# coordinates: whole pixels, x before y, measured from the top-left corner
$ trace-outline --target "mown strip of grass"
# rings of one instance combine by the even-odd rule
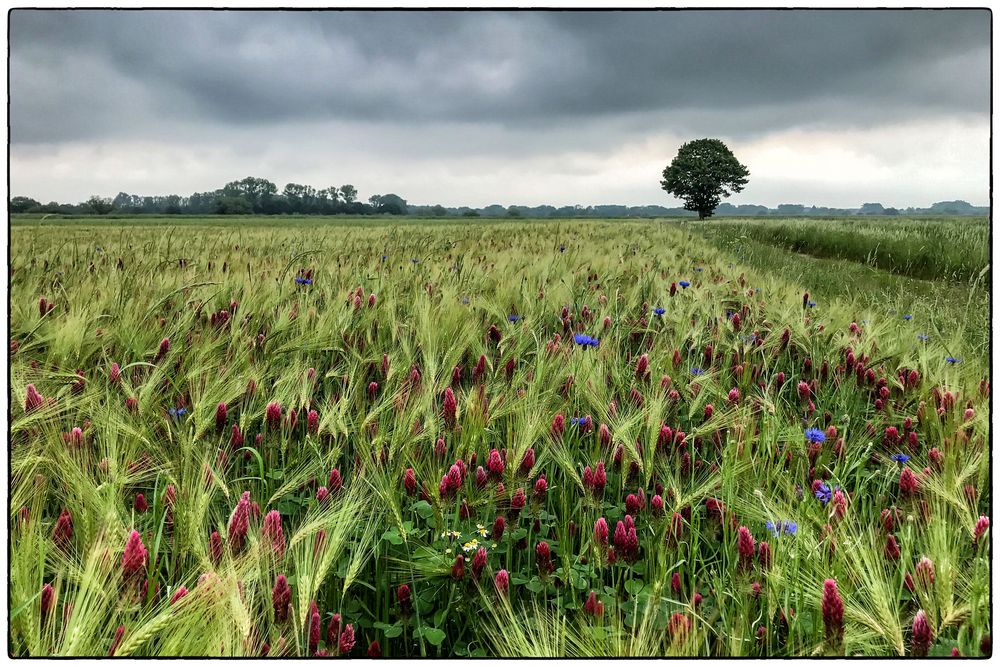
[[[738,219],[691,223],[694,227],[729,240],[755,241],[797,253],[804,253],[817,257],[848,260],[865,264],[899,275],[932,280],[942,279],[963,282],[976,279],[990,263],[989,224],[986,218],[901,219],[870,219],[817,220],[799,219],[763,220]]]
[[[727,234],[709,233],[704,236],[739,261],[755,270],[801,284],[818,303],[840,298],[852,300],[857,305],[874,310],[881,310],[894,317],[913,316],[906,324],[913,327],[915,337],[918,333],[939,334],[960,337],[966,344],[969,352],[985,360],[989,355],[990,329],[990,301],[989,284],[986,276],[967,284],[945,281],[922,280],[894,274],[856,261],[821,258],[793,252],[753,240],[733,240]]]

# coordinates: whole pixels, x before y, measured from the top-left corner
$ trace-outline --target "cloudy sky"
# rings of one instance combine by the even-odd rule
[[[676,204],[659,186],[660,174],[685,139],[722,137],[751,172],[750,184],[732,203],[797,203],[852,207],[871,200],[901,207],[957,198],[985,206],[989,189],[990,14],[985,11],[375,12],[14,11],[10,15],[10,165],[12,194],[76,203],[92,195],[188,193],[212,189],[247,175],[324,187],[352,182],[364,199],[375,193],[396,192],[412,203],[456,205]]]

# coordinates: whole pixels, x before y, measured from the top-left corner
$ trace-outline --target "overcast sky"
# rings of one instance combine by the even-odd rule
[[[77,203],[94,194],[183,194],[213,189],[248,175],[321,187],[353,183],[362,197],[391,191],[416,204],[472,205],[677,204],[658,186],[662,171],[685,139],[721,137],[750,171],[750,184],[731,203],[797,203],[849,207],[872,201],[897,206],[924,206],[947,198],[989,203],[990,14],[986,11],[903,11],[426,12],[16,11],[10,14],[10,194]]]

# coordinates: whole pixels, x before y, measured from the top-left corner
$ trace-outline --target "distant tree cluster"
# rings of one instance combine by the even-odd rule
[[[105,215],[112,212],[125,214],[192,215],[220,214],[239,215],[277,215],[281,214],[326,215],[346,214],[355,215],[371,215],[380,214],[405,215],[409,212],[407,202],[396,194],[373,195],[367,203],[358,201],[358,189],[349,184],[318,189],[308,185],[288,183],[280,193],[275,183],[263,178],[248,177],[226,184],[223,188],[208,192],[196,192],[186,197],[179,195],[143,196],[121,192],[112,199],[95,196],[80,204],[42,203],[28,197],[13,197],[9,202],[9,212],[14,213],[31,213],[90,214]]]
[[[493,204],[485,207],[446,207],[442,205],[412,205],[397,194],[372,195],[366,201],[359,201],[357,189],[352,185],[332,186],[319,190],[307,185],[288,183],[280,192],[274,183],[264,178],[248,177],[229,183],[216,191],[198,192],[188,195],[143,196],[121,192],[114,198],[94,196],[79,204],[52,202],[45,204],[25,196],[13,196],[8,203],[8,213],[80,215],[214,215],[406,215],[418,217],[505,218],[621,218],[695,217],[699,211],[682,207],[609,205],[584,206],[520,205]],[[854,209],[810,206],[802,204],[781,204],[774,208],[753,204],[718,203],[712,214],[716,216],[773,216],[777,217],[879,215],[989,215],[989,208],[973,206],[964,200],[937,202],[929,208],[891,208],[878,203],[866,203]]]

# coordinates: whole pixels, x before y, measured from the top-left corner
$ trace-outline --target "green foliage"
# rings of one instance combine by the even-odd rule
[[[17,656],[104,656],[123,627],[116,656],[260,656],[307,656],[312,602],[321,616],[320,651],[338,653],[326,630],[335,612],[355,631],[357,657],[375,640],[389,657],[584,656],[777,656],[909,654],[913,615],[924,609],[933,630],[932,656],[956,648],[971,657],[990,628],[990,535],[973,542],[974,525],[991,508],[988,368],[966,336],[941,326],[919,341],[923,313],[902,321],[895,304],[845,291],[818,297],[811,277],[694,233],[698,226],[644,222],[515,221],[487,224],[354,220],[258,224],[238,217],[176,224],[101,221],[12,225],[10,268],[10,654]],[[647,504],[634,515],[638,546],[635,563],[609,557],[594,541],[594,523],[603,516],[612,534],[641,488]],[[835,647],[825,642],[820,597],[824,579],[835,578],[844,601],[844,642]],[[772,564],[739,561],[737,525],[771,545]],[[135,580],[122,575],[125,544],[134,529],[151,555]],[[877,389],[843,367],[847,348],[885,382],[887,405],[875,408]],[[234,548],[229,526],[243,492],[255,503],[243,549]],[[848,492],[841,515],[811,495],[814,478]],[[897,507],[898,562],[886,558],[881,511]],[[287,576],[292,604],[286,621],[276,616],[271,595],[279,573]],[[504,471],[481,486],[475,476],[493,448],[507,453]],[[935,583],[908,590],[904,581],[925,555],[935,566]],[[888,444],[884,430],[910,417],[916,446]],[[440,493],[440,482],[459,458],[468,468],[457,494]],[[607,468],[607,487],[597,495],[584,483],[584,466]],[[284,551],[263,533],[264,515],[280,512]],[[62,546],[52,538],[62,510],[72,513],[73,536]],[[816,450],[804,442],[805,426],[838,429]],[[662,424],[686,433],[685,445],[656,446]],[[921,476],[918,496],[900,495],[901,468]],[[46,399],[38,410],[23,409],[29,383]],[[796,521],[797,533],[773,536],[766,523]],[[449,386],[457,399],[454,424],[444,418],[444,397]],[[536,549],[543,540],[550,548],[551,572],[539,567]],[[334,467],[344,486],[320,500]],[[600,338],[597,348],[573,345],[574,332]],[[53,608],[42,616],[43,585],[53,586]],[[487,553],[478,579],[471,564],[479,546]],[[520,514],[508,510],[517,489],[527,497]],[[724,522],[708,510],[709,498],[725,503]],[[816,383],[808,402],[798,395],[798,382]],[[282,407],[278,424],[266,423],[269,403]],[[493,582],[502,569],[510,576],[505,596]],[[451,569],[464,554],[465,576],[456,582]],[[604,615],[584,611],[591,590]],[[411,467],[417,484],[411,496],[402,480]],[[501,538],[492,529],[498,514],[509,521]],[[221,558],[209,546],[213,530],[222,538]],[[912,460],[902,465],[889,458],[903,447]],[[561,437],[551,431],[555,415],[566,417]],[[536,457],[530,472],[520,468],[529,447]],[[640,355],[647,354],[649,375],[636,374]],[[228,406],[222,429],[215,424],[218,404]],[[586,416],[595,424],[590,433],[571,419]],[[234,425],[246,438],[240,447],[230,444]],[[917,383],[900,382],[899,372],[913,369]],[[653,495],[664,500],[663,515],[652,512]],[[739,329],[726,311],[744,313]],[[802,306],[806,288],[817,306]],[[544,473],[547,491],[533,491]]]
[[[749,171],[736,158],[727,146],[721,140],[705,138],[688,142],[682,145],[674,159],[664,170],[661,186],[667,192],[683,200],[685,209],[697,212],[700,219],[710,217],[723,198],[742,191],[748,181]]]

